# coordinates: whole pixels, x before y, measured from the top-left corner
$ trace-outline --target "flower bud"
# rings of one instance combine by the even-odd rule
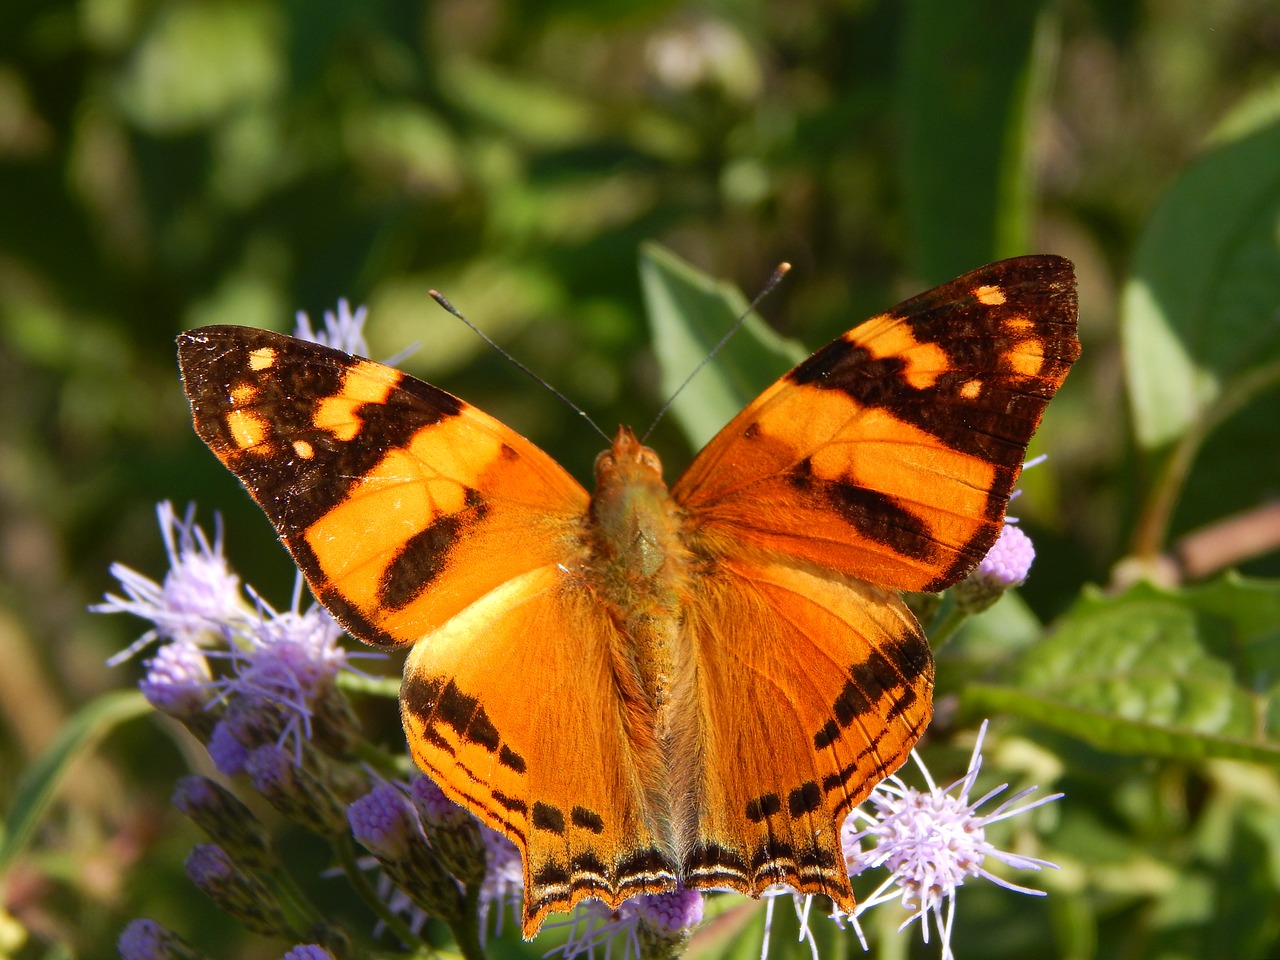
[[[233,857],[251,869],[270,868],[273,859],[268,832],[250,809],[234,795],[210,779],[199,775],[189,775],[178,780],[172,798],[173,805],[189,818]]]
[[[1035,556],[1034,548],[1029,537],[1017,525],[1006,523],[1002,529],[999,538],[973,572],[952,590],[958,609],[970,614],[980,612],[990,607],[1006,591],[1025,581]]]
[[[267,744],[251,751],[244,766],[255,788],[282,814],[323,835],[332,835],[346,829],[346,818],[341,805],[324,783],[304,767],[295,765],[293,756],[283,748],[275,744]]]
[[[289,932],[282,907],[272,891],[257,877],[247,872],[217,844],[198,844],[191,850],[185,865],[188,878],[221,909],[235,919],[250,931],[268,936],[288,936]]]
[[[181,642],[173,642],[160,647],[153,658],[147,662],[147,673],[138,686],[150,704],[160,711],[185,723],[199,739],[206,739],[217,717],[208,708],[214,696],[212,674],[204,654],[194,645]]]
[[[179,936],[153,920],[141,918],[128,923],[117,940],[117,949],[122,960],[207,960],[205,955],[195,950]]]
[[[415,810],[397,788],[388,784],[381,784],[348,806],[348,819],[354,837],[380,861],[388,875],[415,903],[429,914],[450,918],[460,917],[462,905],[458,883],[446,870],[428,844]]]
[[[418,776],[411,782],[409,791],[410,799],[420,816],[425,830],[433,848],[448,871],[469,888],[484,880],[487,863],[486,853],[477,821],[466,810],[447,798],[437,785],[426,776]]]

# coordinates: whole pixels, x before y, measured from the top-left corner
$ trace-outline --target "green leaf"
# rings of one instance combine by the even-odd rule
[[[747,310],[748,301],[734,286],[707,276],[663,247],[650,243],[642,246],[640,257],[641,283],[652,332],[654,350],[662,372],[662,389],[666,395],[675,397],[671,410],[696,450],[701,448],[734,416],[777,377],[808,355],[802,346],[779,336],[755,314],[747,316],[742,328],[682,390],[682,384]]]
[[[1249,372],[1280,362],[1280,84],[1250,100],[1224,121],[1212,150],[1180,177],[1155,211],[1136,250],[1132,274],[1124,289],[1120,322],[1131,408],[1138,441],[1147,451],[1164,447],[1210,416],[1225,392]]]
[[[51,746],[27,769],[17,786],[13,805],[6,818],[4,835],[0,843],[0,878],[4,875],[16,855],[23,850],[55,795],[60,782],[76,759],[93,748],[104,737],[119,725],[131,719],[150,713],[153,709],[138,690],[126,690],[105,694],[81,708],[61,729]]]
[[[1043,3],[1011,4],[988,0],[974,5],[935,0],[909,3],[899,83],[905,130],[900,172],[917,273],[931,283],[940,283],[987,261],[1028,251],[1033,193],[1031,151],[1033,119],[1046,96],[1058,44],[1056,18]]]
[[[1280,583],[1228,576],[1204,586],[1168,591],[1142,582],[1117,597],[1088,592],[1060,622],[1051,636],[1024,653],[1009,684],[973,684],[964,691],[966,705],[978,711],[1012,713],[1077,736],[1107,750],[1185,758],[1220,757],[1280,763],[1280,719],[1275,710],[1280,678]]]

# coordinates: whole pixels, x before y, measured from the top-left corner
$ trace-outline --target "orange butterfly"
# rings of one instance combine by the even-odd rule
[[[849,912],[855,905],[839,843],[839,826],[849,810],[901,764],[931,718],[933,664],[926,638],[896,591],[940,591],[971,571],[997,538],[1029,439],[1079,351],[1073,269],[1064,258],[1032,255],[986,266],[877,316],[824,347],[765,391],[716,436],[669,491],[657,456],[624,427],[596,462],[595,492],[590,494],[545,453],[501,423],[449,394],[391,368],[322,346],[255,329],[214,325],[179,337],[180,362],[198,433],[265,510],[317,596],[353,635],[374,646],[410,646],[401,691],[402,718],[414,758],[448,795],[520,846],[524,862],[524,936],[533,937],[547,915],[594,896],[614,907],[635,894],[725,887],[755,896],[777,883],[829,897]]]

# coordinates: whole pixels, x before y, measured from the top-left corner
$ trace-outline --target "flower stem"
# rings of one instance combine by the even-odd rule
[[[969,611],[961,609],[958,605],[953,605],[951,609],[929,634],[930,646],[935,654],[943,648],[955,634],[959,628],[970,615]]]
[[[373,887],[357,862],[352,838],[344,833],[332,838],[332,842],[345,875],[361,899],[366,903],[388,930],[407,947],[426,946],[425,941],[411,930],[398,915],[392,912]]]

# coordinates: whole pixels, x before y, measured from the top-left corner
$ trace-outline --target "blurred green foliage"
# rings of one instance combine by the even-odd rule
[[[661,332],[665,303],[694,303],[714,286],[669,279],[687,268],[641,247],[657,240],[702,271],[753,293],[782,259],[796,267],[760,311],[779,332],[811,348],[916,290],[1003,255],[1040,250],[1071,256],[1080,274],[1084,355],[1050,410],[1035,447],[1052,458],[1026,475],[1017,508],[1040,551],[1030,582],[959,636],[941,660],[937,763],[963,769],[945,746],[954,727],[990,713],[1003,731],[991,765],[1005,777],[1067,792],[1040,820],[1041,854],[1062,864],[1045,902],[965,888],[954,937],[959,957],[1258,957],[1280,953],[1280,783],[1274,701],[1280,643],[1275,597],[1280,428],[1274,415],[1280,356],[1280,9],[1266,0],[951,4],[944,0],[763,3],[258,0],[8,0],[0,10],[0,763],[0,809],[22,798],[16,776],[50,748],[75,708],[135,681],[138,668],[102,666],[140,628],[84,612],[109,586],[112,561],[162,574],[152,506],[165,497],[224,514],[232,563],[281,603],[294,574],[259,513],[195,438],[177,381],[172,336],[190,326],[223,321],[289,330],[297,308],[317,316],[343,296],[368,306],[375,357],[423,344],[401,364],[517,427],[585,479],[600,441],[579,419],[431,302],[434,288],[603,425],[647,422],[715,336],[695,327],[650,349],[645,302]],[[135,914],[157,915],[217,956],[277,957],[283,948],[241,937],[177,874],[195,831],[166,808],[173,777],[203,762],[171,727],[132,723],[68,769],[56,800],[0,881],[0,956],[111,958],[119,927]],[[676,474],[690,451],[684,415],[664,420],[653,441]],[[758,390],[788,363],[758,359]],[[368,722],[398,736],[393,710]],[[701,390],[737,380],[706,371]],[[1070,610],[1047,642],[1040,625]],[[1255,579],[1216,578],[1228,566]]]

